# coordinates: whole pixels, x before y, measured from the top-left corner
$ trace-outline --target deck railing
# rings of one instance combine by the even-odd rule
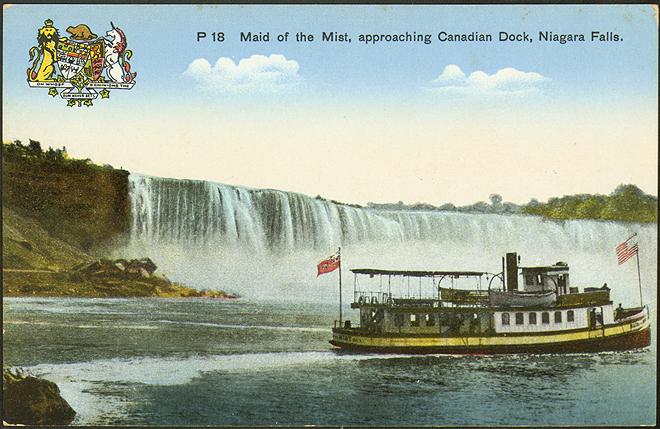
[[[392,302],[393,297],[391,293],[382,292],[358,291],[354,291],[354,303],[363,304],[387,304],[388,302]]]
[[[414,306],[437,306],[438,302],[437,297],[424,297],[420,298],[414,297],[400,297],[391,293],[383,292],[355,291],[353,305],[383,305],[391,307]]]
[[[338,321],[340,320],[334,320],[334,328],[342,328],[349,329],[354,328],[358,328],[361,326],[358,324],[354,323],[353,324],[351,320]]]

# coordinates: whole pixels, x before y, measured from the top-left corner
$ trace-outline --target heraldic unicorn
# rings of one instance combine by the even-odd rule
[[[100,37],[93,33],[87,25],[68,26],[69,37],[61,37],[52,20],[47,19],[38,31],[37,38],[37,46],[33,46],[29,51],[31,66],[27,71],[27,79],[30,87],[49,88],[49,94],[53,97],[59,95],[67,101],[68,106],[92,106],[94,100],[100,95],[102,99],[109,98],[110,90],[115,89],[129,90],[133,88],[137,73],[131,71],[130,60],[133,52],[127,49],[127,40],[124,31],[110,22],[111,29],[107,31],[105,37]]]

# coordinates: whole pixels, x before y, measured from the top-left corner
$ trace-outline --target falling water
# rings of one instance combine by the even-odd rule
[[[332,299],[336,296],[335,279],[331,274],[315,279],[315,263],[342,246],[344,268],[363,266],[400,269],[469,269],[499,271],[500,258],[505,251],[518,251],[524,265],[547,264],[561,260],[570,263],[574,283],[586,286],[601,285],[606,281],[613,290],[613,298],[633,304],[638,293],[635,261],[618,267],[613,247],[634,232],[640,235],[640,259],[646,298],[655,300],[657,245],[657,226],[653,224],[630,224],[595,221],[549,221],[535,216],[386,210],[353,207],[290,192],[239,187],[203,181],[167,179],[133,174],[129,177],[131,213],[130,244],[124,253],[152,257],[167,275],[194,287],[226,289],[249,295],[297,299]]]

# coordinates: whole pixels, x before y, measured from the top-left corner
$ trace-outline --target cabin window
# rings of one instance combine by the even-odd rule
[[[419,326],[419,322],[418,318],[416,314],[411,314],[410,317],[410,326],[417,327],[415,326]]]
[[[569,310],[568,312],[567,310],[567,321],[570,322],[574,322],[575,319],[574,312],[573,310]]]
[[[526,275],[525,278],[525,284],[528,286],[533,286],[534,284],[534,276],[532,275]]]
[[[502,325],[509,325],[510,323],[510,317],[509,313],[502,313],[501,317]]]
[[[426,326],[435,326],[435,316],[432,314],[426,314],[425,317]]]
[[[537,323],[537,314],[535,313],[529,313],[528,316],[528,321],[530,325],[536,325]]]
[[[515,319],[516,325],[521,325],[524,323],[523,320],[523,313],[515,313]]]
[[[404,322],[404,316],[401,314],[396,314],[394,320],[395,325],[398,327],[399,327],[403,326]]]
[[[556,311],[554,314],[554,322],[557,323],[561,323],[562,321],[562,315],[561,311]]]
[[[549,313],[547,312],[543,312],[542,315],[542,324],[547,324],[551,323],[549,322],[550,318],[549,317]]]
[[[543,283],[543,276],[541,274],[537,274],[536,279],[537,286],[538,285],[542,285]]]

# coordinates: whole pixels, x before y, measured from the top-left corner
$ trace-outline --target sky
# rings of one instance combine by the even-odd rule
[[[620,183],[632,183],[657,196],[658,142],[658,9],[648,5],[516,6],[446,6],[140,5],[95,6],[83,5],[13,5],[3,9],[3,141],[33,138],[45,146],[66,147],[70,155],[148,175],[206,180],[235,185],[286,190],[353,203],[384,202],[471,204],[498,192],[507,201],[518,203],[575,193],[609,193]],[[48,18],[64,37],[68,26],[84,23],[100,36],[110,29],[110,21],[125,32],[137,83],[131,91],[112,90],[109,99],[95,101],[93,107],[68,107],[63,99],[50,97],[46,89],[28,87],[26,80],[30,48],[36,45],[36,33]],[[400,34],[405,32],[430,35],[432,42],[359,42],[359,34]],[[439,42],[437,35],[443,31],[452,34],[493,34],[494,42]],[[562,44],[537,40],[542,30],[560,34],[583,34],[587,41]],[[614,32],[623,40],[616,42],[590,42],[591,31]],[[498,42],[499,32],[530,34],[532,42]],[[321,32],[348,33],[351,43],[321,42]],[[271,33],[269,42],[240,41],[240,32]],[[297,32],[314,35],[314,42],[295,42]],[[225,34],[223,42],[211,40],[213,31]],[[276,36],[289,32],[288,40],[279,42]],[[198,32],[206,32],[207,38],[197,41]]]

